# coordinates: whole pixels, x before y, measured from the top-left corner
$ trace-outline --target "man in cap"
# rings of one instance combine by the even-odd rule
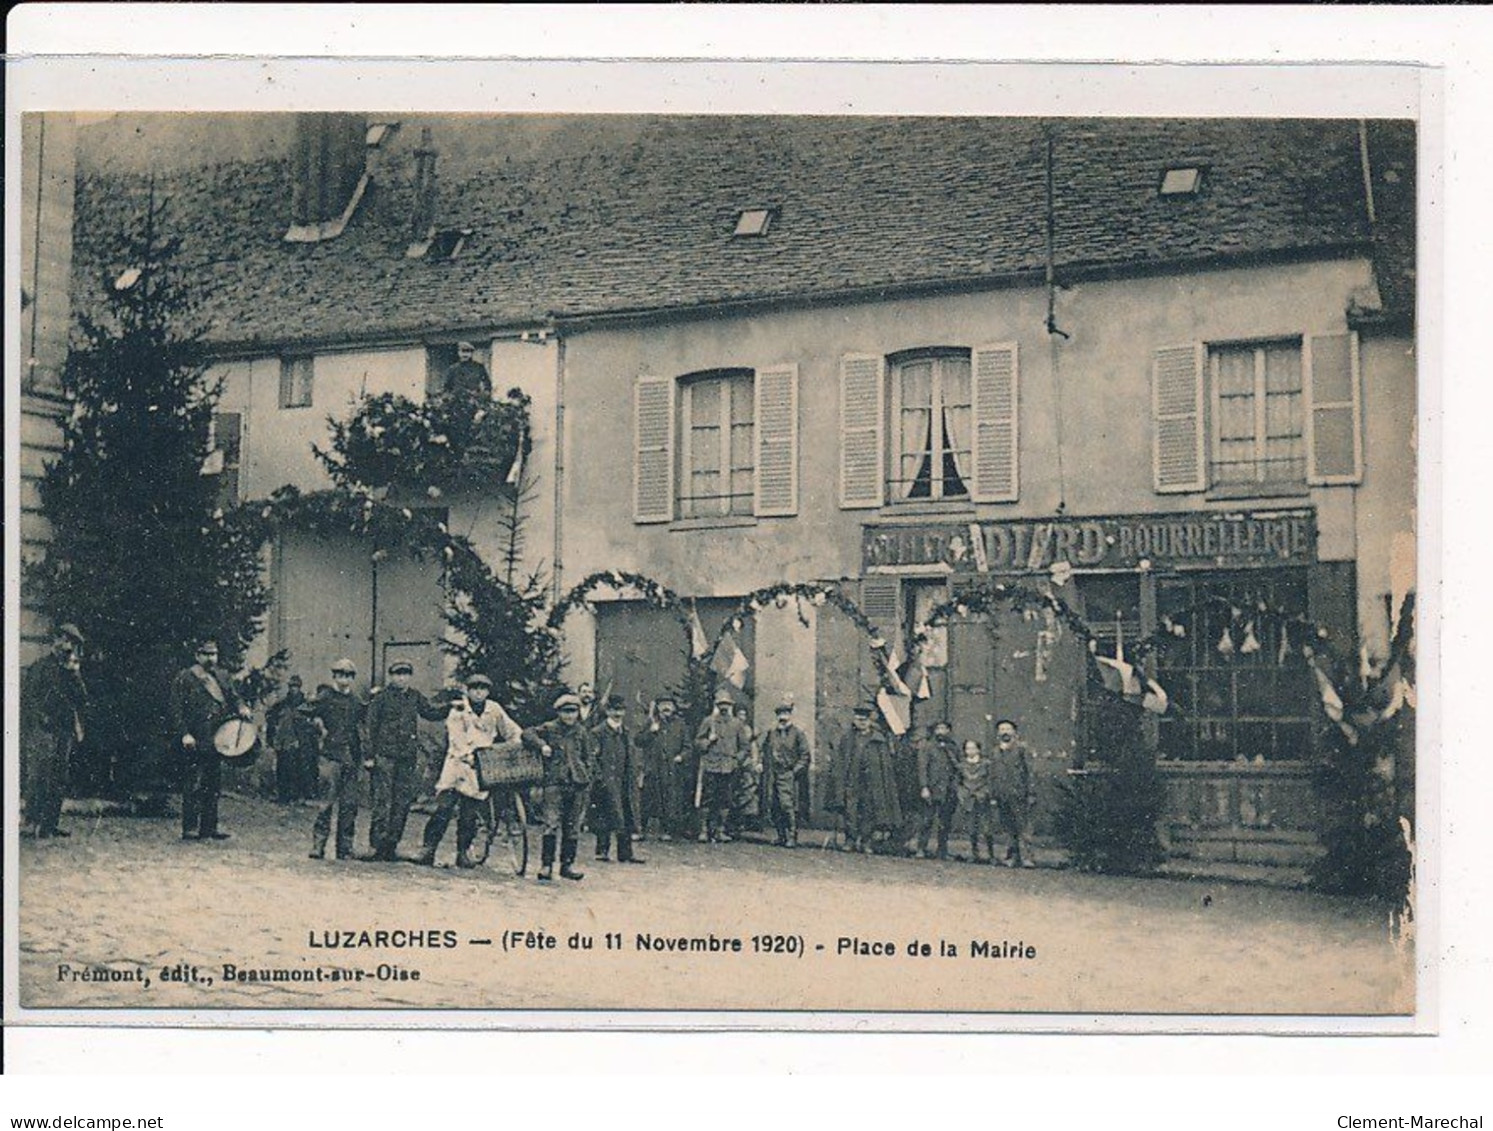
[[[796,847],[798,840],[798,797],[802,777],[808,773],[811,759],[810,748],[806,735],[793,721],[794,703],[789,699],[783,699],[775,709],[775,725],[766,732],[761,741],[761,755],[764,765],[764,808],[776,830],[776,845],[784,847]]]
[[[275,754],[275,766],[277,799],[284,804],[302,801],[313,792],[315,779],[315,741],[306,718],[299,710],[307,701],[301,676],[293,675],[288,678],[286,694],[269,708],[266,714],[266,735]]]
[[[947,721],[940,719],[933,724],[928,735],[916,745],[917,770],[921,808],[921,822],[918,835],[918,851],[925,858],[929,858],[929,841],[937,826],[937,858],[947,859],[950,833],[957,812],[960,752]]]
[[[219,650],[216,641],[204,640],[194,650],[194,663],[174,676],[169,695],[169,711],[184,761],[182,797],[182,840],[227,839],[229,835],[218,828],[221,781],[221,756],[213,741],[218,728],[236,716],[249,719],[251,712],[238,696],[231,676],[218,668]]]
[[[454,813],[457,817],[457,867],[473,868],[482,861],[473,851],[478,825],[482,820],[489,792],[480,788],[477,764],[477,750],[525,739],[524,733],[499,704],[490,699],[492,680],[479,672],[467,678],[465,700],[456,700],[446,718],[447,750],[440,777],[436,785],[437,807],[427,823],[422,838],[422,848],[416,862],[426,865],[434,865],[436,852]]]
[[[356,668],[351,660],[344,658],[334,662],[331,669],[333,684],[299,710],[315,723],[322,735],[318,769],[324,789],[323,804],[313,824],[313,843],[309,856],[315,860],[323,857],[331,834],[334,811],[336,815],[334,851],[336,860],[353,856],[353,840],[358,807],[357,791],[362,755],[360,728],[366,707],[353,691]]]
[[[574,867],[581,825],[588,802],[594,770],[594,746],[592,733],[580,721],[581,702],[579,696],[566,692],[555,699],[556,718],[542,724],[529,733],[538,742],[544,769],[541,803],[543,834],[541,849],[541,868],[536,878],[541,882],[551,882],[558,840],[562,878],[578,881],[585,875]]]
[[[871,853],[876,840],[900,828],[902,817],[898,800],[891,748],[886,736],[873,722],[879,709],[873,700],[853,707],[852,727],[841,740],[833,764],[826,808],[844,813],[850,850]]]
[[[622,696],[609,695],[604,705],[605,719],[592,732],[595,755],[595,771],[591,793],[591,824],[596,836],[596,859],[601,862],[609,859],[611,841],[615,838],[618,863],[644,863],[633,854],[632,835],[637,827],[634,783],[638,775],[638,761],[631,736],[625,725],[626,704]]]
[[[673,837],[689,835],[687,815],[694,809],[691,803],[695,777],[692,766],[693,757],[684,720],[678,715],[675,697],[667,692],[656,697],[651,706],[649,724],[636,735],[635,745],[642,755],[644,772],[642,814],[644,831],[651,824],[659,829],[661,839],[667,842]]]
[[[724,827],[731,807],[735,775],[750,759],[750,731],[746,724],[736,717],[733,696],[722,687],[714,697],[715,711],[702,722],[696,733],[695,745],[700,754],[696,804],[703,810],[704,820],[699,842],[718,842],[731,840]]]
[[[459,341],[457,345],[457,361],[445,371],[443,382],[444,396],[478,402],[492,400],[492,382],[487,368],[477,359],[475,346],[469,341]]]
[[[409,661],[396,661],[388,667],[389,684],[371,695],[366,713],[367,757],[365,764],[370,771],[371,813],[368,859],[392,863],[396,858],[396,850],[406,825],[408,812],[420,786],[418,719],[434,722],[446,720],[451,705],[433,703],[411,685],[415,668]]]
[[[51,651],[28,666],[22,676],[20,692],[20,738],[27,817],[37,838],[64,837],[71,835],[59,826],[73,750],[83,739],[88,697],[81,674],[80,651],[84,641],[82,633],[72,624],[62,624],[54,631]]]

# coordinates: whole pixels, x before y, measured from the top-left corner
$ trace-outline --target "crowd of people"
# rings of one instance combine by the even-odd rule
[[[583,832],[594,835],[596,860],[642,865],[636,846],[648,837],[724,844],[765,827],[780,847],[795,848],[810,810],[810,767],[817,762],[790,698],[775,704],[775,724],[757,732],[745,705],[724,685],[714,696],[713,710],[691,730],[671,692],[655,696],[642,726],[629,727],[625,699],[607,693],[599,705],[589,684],[555,699],[552,719],[531,728],[520,727],[492,696],[492,681],[480,673],[433,697],[413,687],[413,665],[398,660],[366,698],[355,693],[356,665],[342,658],[310,698],[296,675],[265,716],[280,801],[313,803],[310,857],[432,864],[454,817],[457,867],[478,867],[504,814],[478,773],[480,753],[497,748],[523,749],[538,761],[537,780],[520,786],[532,821],[542,827],[539,880],[584,878],[577,862]],[[969,838],[968,860],[995,864],[997,836],[1005,842],[1004,863],[1030,865],[1023,848],[1033,794],[1031,758],[1013,719],[999,719],[990,749],[974,738],[959,743],[944,719],[899,742],[881,727],[875,701],[854,705],[851,728],[822,757],[821,808],[839,822],[846,850],[945,859],[956,831]],[[253,715],[218,662],[217,644],[205,640],[171,683],[169,718],[182,769],[182,840],[228,839],[217,820],[223,760],[214,739],[225,722]],[[38,836],[67,835],[57,825],[69,749],[81,740],[86,695],[77,660],[82,634],[66,624],[56,632],[53,652],[27,669],[23,687],[23,749],[28,753],[27,810]],[[445,727],[445,752],[417,852],[401,857],[397,851],[425,782],[419,724],[422,719]],[[367,850],[354,852],[361,781],[366,772],[371,806]]]

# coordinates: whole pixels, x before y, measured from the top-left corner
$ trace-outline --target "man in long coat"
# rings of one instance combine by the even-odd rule
[[[635,788],[640,766],[631,735],[625,726],[626,702],[620,695],[610,695],[604,705],[605,717],[602,723],[592,729],[596,771],[592,786],[591,826],[596,836],[596,856],[599,861],[609,860],[611,842],[615,838],[618,863],[644,863],[633,854],[632,835],[638,826],[635,806],[637,795]]]
[[[689,835],[688,815],[693,809],[693,791],[695,779],[687,725],[677,712],[677,702],[670,693],[655,698],[650,714],[650,724],[635,736],[635,747],[641,754],[643,762],[643,829],[656,824],[662,840]]]
[[[59,827],[73,749],[83,739],[87,697],[78,655],[84,639],[81,632],[71,624],[60,625],[54,634],[51,651],[28,666],[22,676],[19,709],[22,765],[27,817],[37,838],[65,837],[71,834]]]
[[[776,845],[786,847],[797,847],[799,813],[798,804],[802,778],[808,774],[811,758],[807,735],[792,721],[794,706],[792,701],[784,699],[776,708],[776,724],[765,733],[760,742],[760,750],[763,763],[764,802],[763,809],[769,816],[776,830]]]
[[[947,859],[950,833],[957,813],[960,752],[946,720],[938,720],[931,728],[931,732],[917,744],[917,770],[921,809],[921,823],[918,835],[918,852],[928,859],[930,837],[937,826],[937,858]]]
[[[878,707],[872,702],[854,707],[852,728],[842,738],[832,764],[826,809],[844,813],[850,850],[871,853],[873,842],[896,832],[902,824],[891,746],[886,736],[873,722]]]
[[[555,700],[556,717],[526,733],[538,742],[543,762],[544,776],[540,799],[544,833],[541,848],[541,867],[536,878],[541,882],[551,882],[558,840],[561,878],[579,881],[585,876],[575,866],[580,830],[588,802],[594,770],[594,748],[592,732],[580,722],[581,701],[578,696],[566,692]]]
[[[389,684],[371,695],[366,714],[371,796],[370,859],[392,863],[406,825],[409,809],[420,787],[418,720],[445,721],[451,705],[434,703],[411,685],[414,668],[409,661],[397,661],[389,666]]]
[[[169,710],[184,762],[182,812],[182,840],[227,839],[229,834],[218,829],[219,801],[221,785],[221,756],[213,742],[218,728],[235,717],[250,718],[251,712],[239,699],[230,676],[217,668],[219,652],[215,641],[203,641],[195,650],[194,663],[174,676],[169,695]]]

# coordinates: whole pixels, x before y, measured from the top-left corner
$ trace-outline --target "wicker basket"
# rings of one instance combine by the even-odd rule
[[[519,741],[476,750],[476,764],[479,787],[484,790],[499,788],[517,788],[541,783],[543,779],[543,764],[540,755],[525,748]]]

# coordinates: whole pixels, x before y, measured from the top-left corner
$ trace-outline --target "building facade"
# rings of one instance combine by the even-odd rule
[[[198,256],[225,388],[219,444],[238,499],[328,483],[310,448],[364,394],[428,395],[461,338],[476,343],[498,390],[521,387],[534,401],[524,564],[544,572],[557,598],[594,571],[637,571],[688,597],[711,638],[745,595],[779,582],[833,582],[906,654],[923,637],[930,692],[913,721],[947,717],[961,736],[987,738],[995,718],[1015,717],[1040,761],[1039,827],[1067,770],[1103,754],[1105,720],[1083,641],[1058,617],[1013,608],[927,630],[930,615],[973,585],[1006,581],[1058,595],[1105,653],[1177,628],[1148,670],[1177,705],[1146,731],[1169,780],[1169,820],[1178,846],[1254,859],[1286,858],[1311,843],[1314,685],[1284,621],[1309,619],[1343,656],[1384,655],[1399,594],[1413,586],[1415,484],[1413,310],[1414,131],[1409,123],[754,119],[489,120],[311,115],[232,128],[211,162],[183,159],[170,178],[183,211],[205,224]],[[276,599],[263,651],[287,648],[308,673],[345,652],[380,670],[395,653],[440,676],[439,567],[369,559],[361,548],[286,537],[268,559]],[[822,751],[877,679],[864,634],[833,608],[795,601],[758,610],[736,635],[748,665],[742,694],[762,726],[783,694]],[[640,702],[683,681],[690,645],[676,618],[622,592],[601,593],[565,623],[569,674]],[[139,150],[99,138],[82,176],[81,242],[93,250],[143,176]],[[432,501],[494,561],[511,492]]]

